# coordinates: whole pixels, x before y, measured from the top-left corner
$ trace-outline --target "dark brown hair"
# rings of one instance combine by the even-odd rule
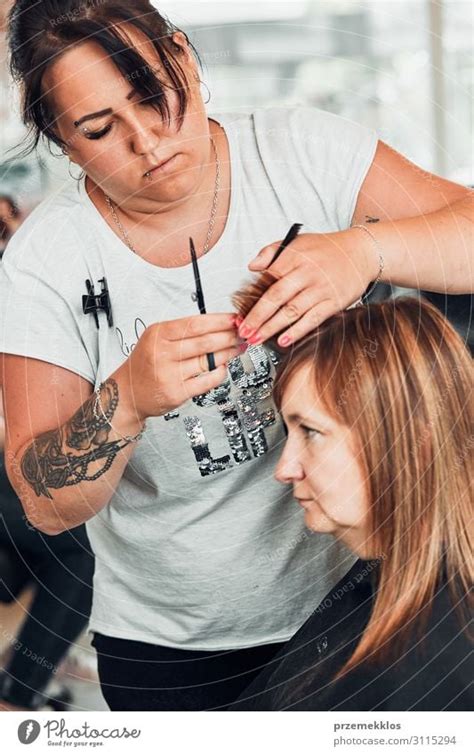
[[[0,240],[4,241],[8,240],[9,236],[9,231],[8,220],[11,218],[16,218],[19,216],[20,212],[19,208],[14,199],[9,195],[4,194],[0,194],[0,204],[5,202],[8,206],[8,214],[5,216],[0,215]]]
[[[43,90],[43,79],[46,72],[61,56],[76,45],[88,41],[94,41],[109,55],[123,76],[130,80],[131,86],[157,110],[163,119],[169,121],[170,115],[165,89],[171,87],[177,91],[179,99],[178,125],[185,113],[187,104],[187,79],[180,60],[183,50],[172,38],[172,34],[180,30],[154,8],[149,0],[134,0],[133,4],[125,0],[25,0],[17,0],[10,11],[8,26],[11,74],[20,86],[22,97],[22,118],[29,131],[27,146],[21,153],[22,157],[34,150],[42,135],[49,144],[54,143],[62,147],[67,146],[54,129],[55,116],[52,102]],[[167,81],[160,80],[123,30],[123,24],[129,24],[146,36],[152,42],[167,76]],[[184,34],[198,61],[200,56]]]
[[[291,378],[301,367],[310,364],[312,377],[307,389],[315,392],[327,412],[354,432],[360,449],[359,456],[367,483],[369,506],[369,539],[372,554],[380,558],[379,585],[369,622],[357,647],[340,674],[364,660],[383,661],[397,653],[411,631],[421,631],[444,570],[454,605],[464,606],[473,581],[472,522],[472,452],[474,447],[473,422],[472,360],[461,338],[437,309],[422,299],[398,298],[344,311],[332,317],[283,356],[278,368],[274,390],[275,401],[281,409],[284,392]],[[460,614],[463,625],[467,619]]]

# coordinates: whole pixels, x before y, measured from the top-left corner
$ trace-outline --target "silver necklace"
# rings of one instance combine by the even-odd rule
[[[214,140],[212,136],[210,136],[211,143],[213,148],[216,162],[216,175],[213,200],[207,234],[203,250],[203,255],[209,251],[209,245],[215,223],[215,218],[217,210],[218,193],[220,186],[220,164]],[[105,195],[106,202],[111,212],[114,221],[118,227],[126,244],[134,253],[139,255],[132,243],[128,233],[121,222],[116,211],[115,204],[108,195]]]

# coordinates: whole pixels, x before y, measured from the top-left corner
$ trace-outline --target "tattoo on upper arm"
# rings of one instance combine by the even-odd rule
[[[114,379],[110,378],[103,385],[101,391],[101,406],[103,411],[98,416],[94,413],[95,393],[88,399],[65,425],[60,428],[46,432],[34,439],[23,455],[21,462],[21,469],[24,477],[32,487],[37,496],[43,495],[52,499],[51,490],[79,484],[85,481],[94,481],[107,472],[119,451],[129,444],[129,439],[108,440],[112,428],[110,423],[118,405],[118,387]],[[103,461],[102,465],[90,475],[88,471],[91,463]],[[74,449],[77,453],[72,453],[66,449]]]

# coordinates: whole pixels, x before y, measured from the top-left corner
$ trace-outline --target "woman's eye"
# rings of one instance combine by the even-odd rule
[[[112,125],[110,124],[102,129],[102,130],[94,132],[90,131],[89,131],[85,134],[86,138],[92,140],[96,140],[101,138],[111,131]]]
[[[324,434],[319,431],[319,430],[302,425],[300,425],[301,428],[304,434],[309,438],[315,438]]]

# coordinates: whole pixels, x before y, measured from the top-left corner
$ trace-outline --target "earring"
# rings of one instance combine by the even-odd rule
[[[196,79],[200,84],[206,88],[208,94],[208,98],[204,103],[204,104],[208,104],[209,103],[211,98],[211,94],[207,84],[198,77]]]
[[[84,177],[85,173],[86,172],[82,171],[81,172],[79,176],[76,176],[72,175],[71,170],[72,161],[69,161],[68,168],[68,172],[71,178],[76,181],[79,181]]]

